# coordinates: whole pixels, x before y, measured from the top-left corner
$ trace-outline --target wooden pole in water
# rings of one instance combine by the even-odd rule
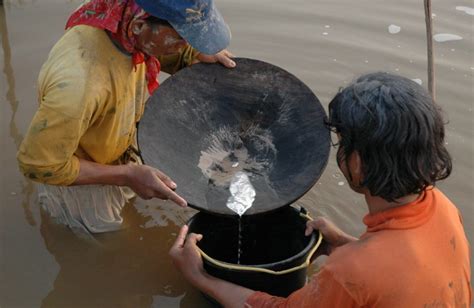
[[[427,50],[428,74],[428,89],[434,101],[435,99],[435,76],[433,54],[433,38],[432,23],[432,19],[431,0],[424,0],[425,19],[426,27]]]

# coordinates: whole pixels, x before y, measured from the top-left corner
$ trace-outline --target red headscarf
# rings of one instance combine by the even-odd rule
[[[66,29],[70,28],[76,25],[88,25],[103,29],[110,31],[112,38],[121,44],[126,51],[132,54],[132,60],[134,67],[138,64],[145,62],[146,66],[146,76],[149,94],[151,94],[158,88],[159,84],[157,78],[160,71],[160,64],[156,57],[148,55],[136,49],[136,40],[130,28],[130,24],[133,20],[140,19],[144,19],[150,15],[146,12],[135,3],[135,0],[91,0],[78,8],[70,17],[66,25]]]

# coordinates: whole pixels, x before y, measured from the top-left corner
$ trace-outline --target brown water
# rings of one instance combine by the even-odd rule
[[[207,303],[175,270],[168,257],[168,250],[175,238],[178,227],[193,214],[193,210],[183,211],[170,203],[154,200],[147,202],[140,200],[125,209],[123,214],[129,227],[126,231],[104,235],[99,238],[101,245],[85,245],[63,228],[53,225],[41,217],[37,202],[35,185],[23,178],[17,170],[15,153],[37,107],[35,82],[41,65],[54,43],[61,35],[68,13],[78,5],[79,1],[41,0],[4,0],[5,6],[0,6],[1,55],[2,71],[0,85],[1,142],[0,269],[0,307],[209,307]],[[419,79],[426,85],[425,27],[422,1],[403,0],[399,1],[337,0],[327,1],[295,0],[291,1],[275,0],[218,0],[218,5],[233,31],[231,49],[236,55],[264,60],[284,68],[305,82],[318,95],[325,107],[338,88],[362,73],[379,70],[402,74],[410,78]],[[447,129],[447,145],[454,159],[454,170],[452,176],[438,185],[462,211],[467,236],[474,241],[473,144],[473,75],[474,71],[473,48],[473,17],[455,6],[474,7],[472,1],[463,0],[449,1],[434,0],[434,32],[461,35],[462,41],[435,42],[438,103],[445,109],[449,122]],[[366,211],[364,200],[352,192],[338,170],[332,153],[327,169],[319,182],[301,201],[312,215],[326,215],[351,234],[360,235],[364,230],[361,220]],[[402,28],[399,33],[391,34],[388,27],[393,24]]]

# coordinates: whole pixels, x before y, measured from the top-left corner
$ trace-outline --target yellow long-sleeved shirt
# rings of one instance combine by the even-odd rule
[[[17,155],[20,168],[24,175],[36,181],[56,185],[68,185],[74,182],[79,172],[79,157],[103,164],[114,164],[133,142],[135,137],[136,123],[141,118],[148,95],[145,73],[145,64],[138,64],[134,70],[130,56],[118,49],[110,39],[104,30],[80,24],[67,31],[52,49],[47,60],[41,69],[38,81],[38,93],[39,107],[24,138]],[[173,73],[183,67],[191,64],[198,54],[189,46],[178,55],[159,58],[162,70],[168,73]]]

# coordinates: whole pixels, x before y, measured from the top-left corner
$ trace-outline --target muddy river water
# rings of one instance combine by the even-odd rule
[[[0,202],[0,307],[209,307],[208,303],[176,272],[168,257],[168,252],[180,225],[196,212],[191,209],[183,210],[168,202],[137,200],[122,211],[127,227],[125,231],[101,235],[97,245],[85,244],[74,237],[68,230],[50,223],[39,211],[35,184],[25,179],[18,171],[15,154],[36,109],[36,79],[41,66],[53,44],[61,36],[68,13],[80,4],[77,0],[5,0],[0,9],[1,53],[0,94],[1,169]],[[298,0],[289,1],[277,0],[217,0],[217,4],[232,30],[233,37],[230,49],[238,56],[260,59],[282,67],[298,77],[312,89],[326,107],[338,88],[363,73],[379,70],[402,74],[427,86],[426,67],[425,22],[422,1],[402,0],[398,1]],[[438,185],[460,209],[464,217],[465,230],[472,244],[474,237],[474,195],[473,76],[474,72],[473,41],[473,2],[465,0],[433,0],[437,98],[449,121],[447,125],[447,146],[454,159],[453,175]],[[366,212],[365,200],[351,191],[336,165],[333,151],[328,165],[321,179],[300,201],[313,216],[322,215],[329,217],[350,234],[359,235],[365,231],[361,220]]]

